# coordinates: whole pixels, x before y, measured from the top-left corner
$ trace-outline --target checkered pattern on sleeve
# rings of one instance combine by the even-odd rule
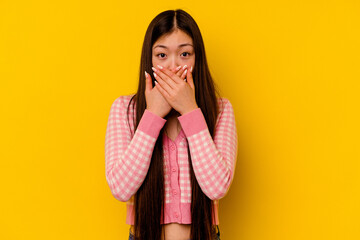
[[[105,141],[105,165],[106,179],[109,186],[114,197],[119,200],[124,202],[129,200],[138,190],[145,178],[149,167],[154,146],[155,146],[156,138],[142,131],[138,127],[131,139],[131,134],[126,117],[127,105],[130,99],[126,96],[121,96],[114,101],[111,107],[107,125]],[[131,118],[128,119],[132,122]]]
[[[225,196],[232,182],[236,163],[238,140],[234,113],[232,105],[228,99],[222,98],[225,105],[223,110],[218,117],[215,131],[214,140],[211,136],[208,127],[188,137],[188,141],[195,175],[202,190],[210,199],[215,200],[220,199]]]

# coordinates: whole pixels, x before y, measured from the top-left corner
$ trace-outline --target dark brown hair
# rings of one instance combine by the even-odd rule
[[[148,26],[145,36],[142,49],[139,76],[139,83],[137,92],[131,99],[127,111],[133,99],[136,104],[136,124],[133,117],[134,125],[136,129],[146,108],[145,87],[146,89],[144,72],[147,71],[152,77],[152,48],[157,39],[165,34],[171,33],[177,29],[181,30],[190,36],[193,41],[195,53],[195,65],[192,72],[195,89],[195,96],[197,105],[201,110],[205,118],[211,136],[214,138],[215,126],[219,110],[217,99],[220,94],[210,74],[206,58],[203,40],[198,26],[192,17],[186,12],[180,9],[163,11],[155,17]],[[134,223],[135,231],[134,230],[135,239],[148,240],[161,240],[161,219],[164,219],[164,176],[163,153],[162,139],[164,128],[162,128],[155,144],[151,161],[147,175],[134,197],[135,219]],[[188,145],[188,154],[190,170],[192,195],[191,208],[191,239],[196,240],[208,240],[212,239],[214,230],[212,224],[214,216],[212,200],[202,192],[194,173],[191,160],[190,151]],[[154,87],[154,78],[152,78],[152,86]]]

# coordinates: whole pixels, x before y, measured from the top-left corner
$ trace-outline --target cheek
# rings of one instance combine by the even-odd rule
[[[194,67],[195,63],[195,58],[194,58],[190,60],[189,64]]]
[[[158,62],[153,56],[152,58],[152,66],[156,66],[158,63]]]
[[[194,66],[195,64],[195,57],[190,57],[192,58],[188,58],[186,59],[182,58],[179,63],[181,63],[182,65],[186,65],[185,64],[190,66]]]
[[[191,62],[193,66],[195,63],[195,54],[191,59]]]
[[[156,66],[159,65],[164,64],[164,60],[158,59],[160,58],[156,56],[152,56],[152,66]]]

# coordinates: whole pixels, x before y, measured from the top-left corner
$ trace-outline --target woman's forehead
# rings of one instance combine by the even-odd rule
[[[186,46],[188,45],[193,46],[193,42],[191,37],[187,34],[184,32],[180,30],[178,30],[168,34],[166,34],[160,37],[154,44],[153,48],[158,47],[156,46],[161,45],[167,47],[174,47],[176,48]]]

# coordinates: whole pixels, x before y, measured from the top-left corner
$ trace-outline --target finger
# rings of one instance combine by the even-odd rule
[[[184,70],[185,72],[184,67],[183,69],[180,65],[178,68],[177,74],[176,72],[177,76],[178,76],[185,81],[185,77],[183,75]]]
[[[167,99],[165,100],[169,99],[170,96],[169,95],[166,90],[164,90],[161,86],[158,81],[155,81],[155,85],[158,89],[161,94]]]
[[[187,75],[187,73],[188,69],[186,68],[183,73],[181,77],[181,78],[185,78]]]
[[[145,84],[146,86],[145,91],[147,92],[151,90],[152,88],[151,79],[148,73],[145,71]]]
[[[169,94],[167,95],[171,95],[172,93],[172,88],[155,72],[153,72],[153,74],[155,78],[156,79],[158,84],[157,83],[158,87],[160,85],[161,88]]]
[[[189,71],[188,68],[187,64],[186,66],[185,64],[182,69],[183,69],[183,72],[181,76],[181,80],[182,78],[184,82],[185,81],[186,82],[187,81],[186,76],[187,71]]]
[[[194,89],[194,85],[192,73],[193,69],[193,66],[191,66],[190,71],[187,72],[187,76],[186,77],[187,81],[191,87],[192,88]]]
[[[179,77],[181,76],[180,73],[182,68],[180,67],[182,66],[178,66],[174,71]]]
[[[165,80],[170,79],[175,83],[180,83],[184,81],[178,76],[168,69],[163,67],[159,65],[158,64],[159,71],[159,75]],[[177,86],[176,85],[170,82],[169,85],[173,87]],[[160,75],[160,72],[164,73],[167,76],[165,77],[164,75],[164,77]],[[183,67],[184,68],[186,65]]]
[[[181,75],[184,70],[182,66],[178,66],[176,69],[176,73],[180,78]]]
[[[176,82],[172,79],[179,76],[176,75],[176,74],[168,69],[165,68],[161,69],[160,67],[158,68],[152,67],[153,71],[167,84],[170,89],[172,89],[176,88]],[[162,84],[162,86],[165,90],[169,90],[168,89],[165,85],[166,84]],[[163,71],[163,70],[166,69],[167,73],[166,75]]]

